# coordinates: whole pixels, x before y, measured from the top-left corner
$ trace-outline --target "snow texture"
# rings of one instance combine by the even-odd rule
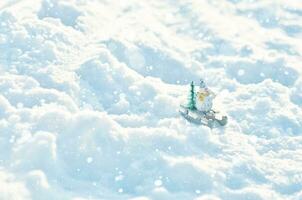
[[[158,0],[148,1],[130,0],[124,1],[98,0],[1,0],[0,5],[0,200],[7,200],[224,200],[302,200],[302,5],[300,0]],[[191,80],[198,84],[200,76],[204,78],[209,88],[217,94],[214,104],[215,109],[228,114],[229,122],[226,127],[213,129],[188,123],[178,113],[179,104],[186,100]]]

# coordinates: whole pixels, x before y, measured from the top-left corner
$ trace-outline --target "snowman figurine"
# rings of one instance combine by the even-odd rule
[[[197,110],[207,113],[207,112],[211,111],[213,105],[213,101],[216,95],[210,90],[208,88],[203,80],[201,79],[200,81],[199,90],[196,95],[196,106]]]

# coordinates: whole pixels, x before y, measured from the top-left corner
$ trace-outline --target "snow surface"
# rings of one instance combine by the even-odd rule
[[[88,199],[97,200],[266,200],[302,200],[302,195],[302,34],[302,4],[300,0],[157,0],[148,1],[130,0],[125,1],[97,0],[1,0],[0,5],[0,200],[81,200]],[[190,124],[180,117],[177,111],[180,103],[186,98],[191,80],[198,81],[200,77],[204,77],[208,85],[217,95],[215,102],[216,109],[225,112],[229,117],[229,124],[224,128],[211,129]]]

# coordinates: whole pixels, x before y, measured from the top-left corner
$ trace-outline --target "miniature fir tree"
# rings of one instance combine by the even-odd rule
[[[188,109],[193,110],[197,109],[196,108],[196,98],[194,86],[194,82],[192,81],[190,85],[190,92],[188,100],[188,106],[187,104]]]

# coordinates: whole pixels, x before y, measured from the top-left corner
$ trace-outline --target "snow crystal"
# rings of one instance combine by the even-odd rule
[[[93,158],[92,157],[88,157],[86,160],[87,163],[91,163],[93,160]]]
[[[243,76],[245,73],[246,72],[242,69],[241,68],[238,72],[239,77],[240,76]]]
[[[155,180],[154,183],[155,186],[158,187],[162,186],[162,181],[160,180]]]
[[[124,179],[124,176],[122,175],[117,176],[115,177],[115,181],[120,181]]]

